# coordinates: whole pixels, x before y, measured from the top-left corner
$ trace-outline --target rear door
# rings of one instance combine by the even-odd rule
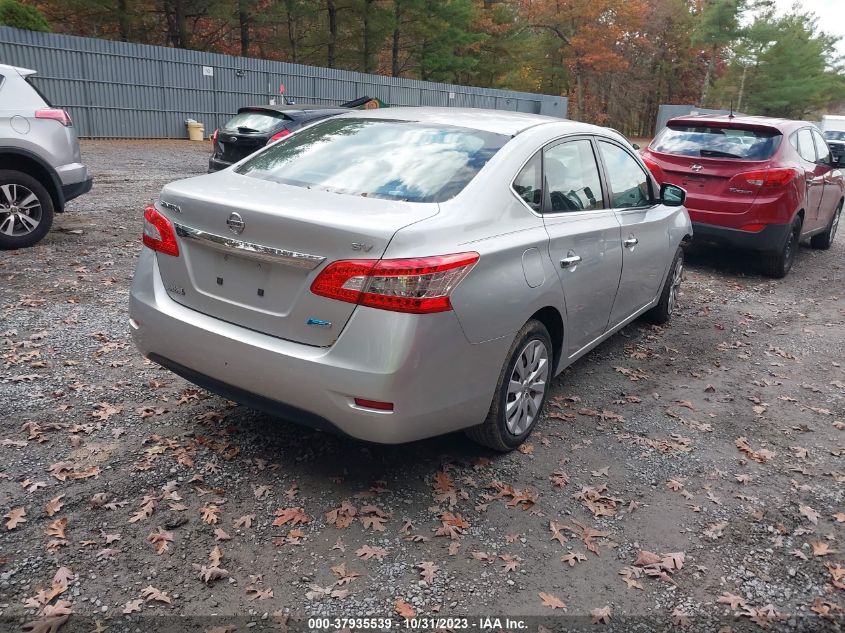
[[[834,178],[833,160],[830,148],[822,135],[816,130],[812,130],[813,137],[816,145],[817,164],[823,171],[824,185],[822,199],[818,212],[820,226],[827,227],[840,200],[842,193],[838,180]]]
[[[800,168],[803,172],[805,183],[805,196],[804,203],[805,219],[803,229],[805,231],[812,230],[820,226],[819,210],[823,197],[826,172],[830,170],[828,166],[817,164],[817,155],[811,129],[807,127],[799,130],[791,136],[791,140],[800,158]]]
[[[574,356],[606,332],[622,269],[622,252],[619,223],[613,211],[607,207],[593,144],[588,136],[566,140],[549,146],[542,151],[544,187],[543,220],[550,239],[549,246],[551,259],[557,270],[566,302],[566,357]]]
[[[648,173],[636,158],[620,144],[608,139],[598,139],[599,152],[610,191],[611,205],[621,228],[621,240],[623,260],[621,278],[610,318],[610,327],[614,327],[652,302],[658,293],[673,253],[668,229],[672,216],[679,211],[659,204]]]

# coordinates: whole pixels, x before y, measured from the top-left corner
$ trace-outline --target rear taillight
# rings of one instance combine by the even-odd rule
[[[650,159],[645,157],[646,156],[641,156],[644,163],[649,170],[657,181],[661,184],[665,181],[665,175],[661,167],[657,163]]]
[[[275,134],[270,138],[270,142],[272,142],[285,137],[291,134],[290,130],[285,129]]]
[[[390,311],[424,314],[451,310],[450,294],[458,284],[469,272],[480,257],[478,253],[471,252],[449,255],[408,259],[378,260],[345,260],[332,263],[321,272],[311,285],[311,291],[315,294],[338,300]]]
[[[219,133],[219,129],[215,129],[210,138],[212,142],[212,143],[216,143],[218,139]]]
[[[35,112],[35,118],[40,119],[46,119],[55,120],[67,127],[72,126],[72,121],[70,116],[65,110],[58,108],[47,108]]]
[[[143,243],[152,250],[173,256],[179,256],[179,249],[174,227],[171,221],[159,212],[152,206],[145,208],[144,217]]]
[[[730,186],[741,185],[749,185],[753,187],[764,188],[781,188],[791,183],[798,175],[797,169],[789,168],[772,168],[745,172],[735,175],[731,180]]]

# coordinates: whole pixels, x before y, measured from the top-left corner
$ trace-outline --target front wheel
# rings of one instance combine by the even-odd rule
[[[812,237],[810,241],[812,247],[825,250],[830,248],[835,237],[839,222],[843,205],[841,201],[834,212],[834,214],[825,232]]]
[[[498,451],[507,452],[515,449],[527,439],[540,417],[548,395],[553,369],[553,349],[548,331],[541,322],[531,319],[520,331],[515,338],[499,377],[495,393],[486,419],[482,424],[467,429],[467,435],[478,443]]]
[[[670,318],[676,306],[682,280],[684,259],[683,249],[678,248],[672,262],[671,268],[662,288],[660,298],[656,306],[644,314],[645,319],[652,323],[659,325],[665,324]]]
[[[783,278],[790,270],[794,262],[795,256],[799,246],[802,223],[800,217],[796,217],[792,224],[789,232],[785,238],[780,250],[774,253],[764,254],[761,262],[764,274],[773,278]]]

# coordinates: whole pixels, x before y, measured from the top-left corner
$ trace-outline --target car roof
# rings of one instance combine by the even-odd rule
[[[22,76],[22,77],[26,77],[37,73],[37,70],[28,69],[4,64],[0,64],[0,70],[7,71],[12,71],[16,72]]]
[[[312,104],[289,104],[273,105],[263,104],[261,105],[252,105],[239,108],[238,112],[262,110],[281,113],[295,119],[303,117],[313,113],[341,113],[348,112],[349,109],[336,106],[331,106]]]
[[[688,115],[676,117],[668,121],[667,125],[674,123],[703,123],[734,124],[738,126],[763,127],[775,128],[779,130],[785,131],[812,125],[811,122],[781,118],[758,116],[747,116],[731,115]]]
[[[388,107],[390,108],[355,111],[340,116],[348,118],[369,118],[421,122],[462,127],[514,136],[527,129],[541,124],[566,122],[591,128],[595,127],[552,117],[527,113],[509,111],[469,108],[439,107]]]

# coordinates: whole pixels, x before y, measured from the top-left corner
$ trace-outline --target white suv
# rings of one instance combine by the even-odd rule
[[[70,117],[65,110],[53,107],[27,79],[37,71],[0,64],[0,249],[13,249],[31,246],[43,238],[49,230],[56,212],[63,212],[66,202],[89,191],[93,183],[87,168],[81,161],[78,139]]]

